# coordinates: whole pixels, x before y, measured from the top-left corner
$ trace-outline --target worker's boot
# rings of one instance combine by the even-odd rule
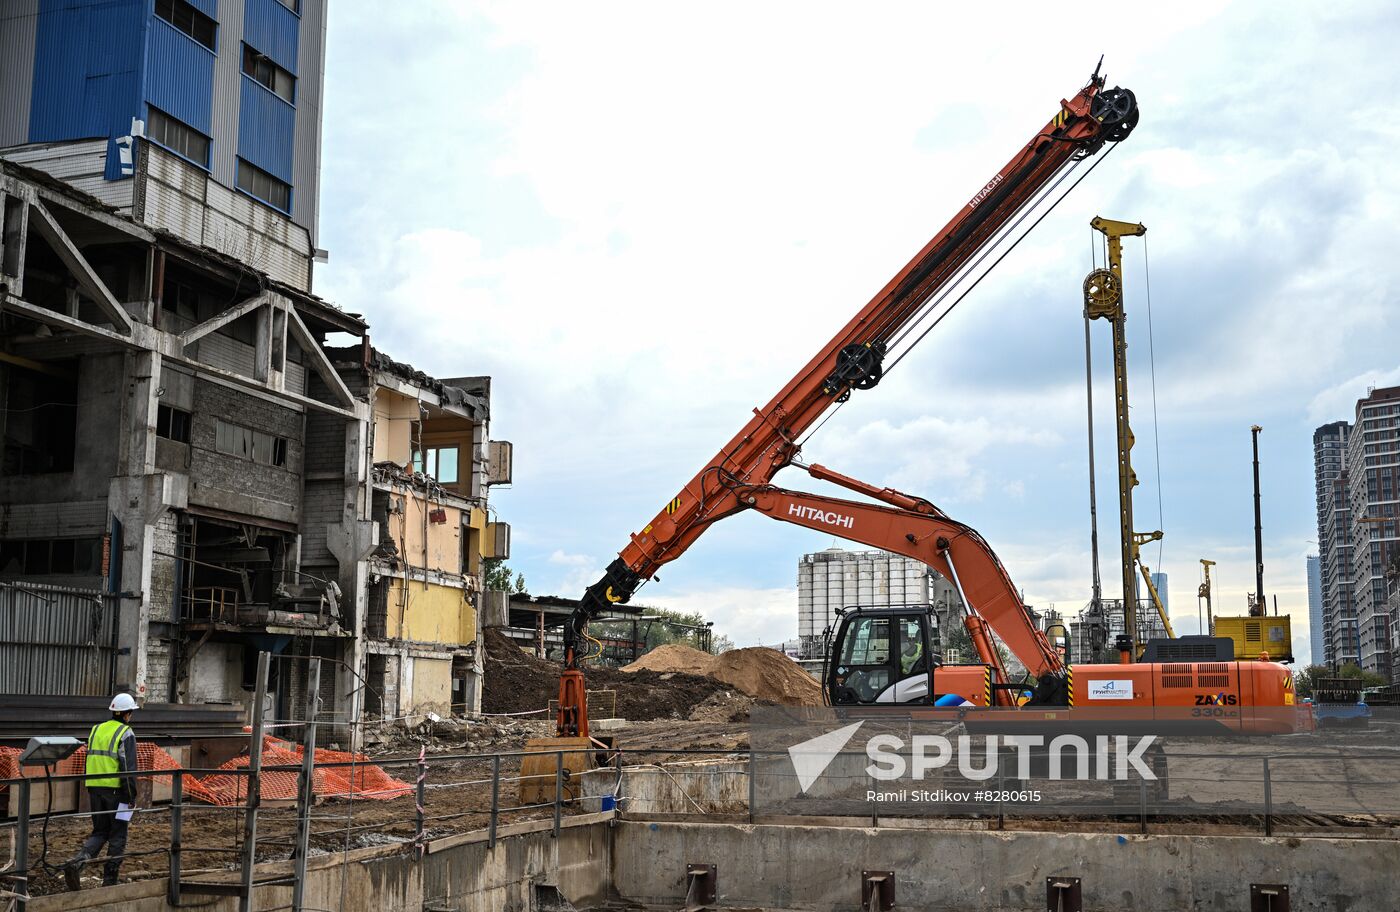
[[[108,866],[104,868],[102,883],[103,886],[111,886],[119,883],[118,874],[118,870],[116,866]]]
[[[66,885],[70,891],[79,891],[81,887],[80,875],[84,863],[91,858],[86,849],[81,849],[63,866],[63,874]]]

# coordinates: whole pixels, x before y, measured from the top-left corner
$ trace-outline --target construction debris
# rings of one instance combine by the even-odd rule
[[[707,677],[730,686],[761,702],[798,706],[815,706],[823,704],[821,685],[786,655],[765,647],[754,647],[727,651],[716,656],[682,645],[672,644],[659,647],[621,670],[630,673],[644,672],[677,673]],[[724,721],[718,718],[704,721]]]

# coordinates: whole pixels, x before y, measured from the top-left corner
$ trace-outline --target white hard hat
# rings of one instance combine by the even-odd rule
[[[123,692],[116,695],[113,699],[109,707],[110,711],[115,712],[125,712],[137,710],[138,706],[135,699],[129,694]]]

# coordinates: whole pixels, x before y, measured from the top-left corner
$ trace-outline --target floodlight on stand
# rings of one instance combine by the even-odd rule
[[[31,738],[19,758],[19,765],[24,766],[50,766],[70,757],[84,743],[75,738],[63,736],[40,736]]]

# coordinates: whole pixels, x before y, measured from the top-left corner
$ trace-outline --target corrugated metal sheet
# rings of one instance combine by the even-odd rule
[[[0,692],[15,694],[99,695],[106,693],[112,684],[115,655],[113,643],[117,619],[116,600],[95,589],[79,589],[27,583],[0,583]]]
[[[198,356],[200,361],[213,367],[248,377],[253,376],[255,361],[253,347],[220,333],[213,333],[199,340]]]
[[[210,17],[220,22],[220,33],[222,33],[224,22],[220,20],[219,9],[220,5],[227,6],[226,0],[221,4],[220,0],[186,0],[193,6]],[[215,43],[222,47],[222,38]],[[224,15],[226,19],[228,15],[225,10]]]
[[[31,86],[29,142],[126,135],[132,118],[141,114],[140,75],[143,33],[151,18],[146,0],[110,0],[106,2],[78,4],[68,0],[39,0],[39,16],[35,36],[35,68]]]
[[[105,140],[76,140],[68,142],[35,144],[0,150],[0,157],[46,172],[122,211],[129,214],[132,204],[134,181],[130,178],[117,181],[107,181],[104,175],[108,144]]]
[[[287,390],[302,395],[307,395],[306,367],[289,360],[286,365],[286,370],[284,380],[284,385]]]
[[[233,187],[235,182],[235,158],[237,147],[239,108],[241,93],[241,46],[244,11],[244,0],[220,0],[220,47],[227,50],[219,55],[215,63],[212,103],[211,132],[212,144],[210,165],[214,179],[226,186]]]
[[[94,536],[102,534],[107,528],[107,504],[105,500],[94,500],[59,503],[0,504],[0,538],[31,539]]]
[[[210,135],[215,53],[161,19],[157,17],[152,19],[148,34],[145,90],[147,102],[205,134]]]
[[[278,0],[245,0],[245,13],[243,23],[243,40],[293,74],[298,73],[298,36],[301,19]],[[309,5],[313,0],[303,0],[304,5]]]
[[[0,88],[0,147],[16,145],[26,142],[29,136],[29,121],[39,0],[5,0],[0,16]]]
[[[148,224],[171,231],[192,243],[209,247],[236,258],[286,284],[304,290],[308,289],[311,248],[307,231],[271,209],[210,179],[204,171],[150,144],[142,146],[148,176],[145,205],[141,218]]]
[[[249,77],[243,75],[240,99],[238,155],[290,185],[293,181],[294,132],[296,125],[296,109]]]
[[[326,12],[323,0],[303,0],[299,58],[293,180],[293,217],[296,222],[311,229],[313,245],[317,244],[319,209],[319,184],[322,126],[321,122],[324,75],[326,28]]]
[[[309,261],[312,252],[308,232],[286,217],[246,196],[211,182],[208,189],[207,235],[219,241],[209,244],[232,255],[242,257],[283,281],[302,289],[307,289]]]
[[[196,199],[165,183],[150,179],[146,186],[143,217],[146,223],[171,232],[182,238],[197,244],[201,243],[203,224],[203,205]]]

